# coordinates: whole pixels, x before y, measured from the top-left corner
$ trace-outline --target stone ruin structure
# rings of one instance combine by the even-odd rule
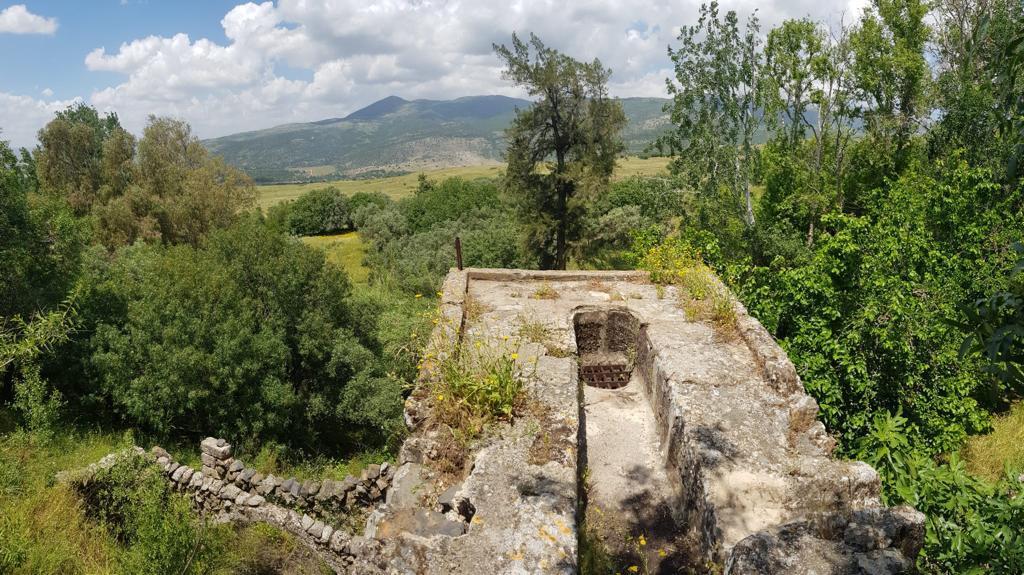
[[[299,536],[339,572],[433,574],[569,574],[578,572],[583,540],[595,525],[599,534],[625,534],[649,573],[802,574],[886,574],[911,572],[924,538],[924,516],[910,507],[882,507],[878,474],[867,464],[831,458],[834,442],[817,419],[818,404],[805,392],[790,360],[765,329],[734,300],[735,325],[725,328],[687,319],[675,286],[654,286],[642,272],[553,272],[471,269],[449,272],[441,294],[441,318],[431,340],[418,388],[407,401],[405,415],[410,431],[395,466],[371,466],[362,477],[318,484],[264,476],[231,458],[231,446],[212,438],[203,441],[203,466],[199,471],[178,465],[159,447],[149,454],[178,489],[192,494],[197,506],[232,520],[272,522]],[[427,393],[437,358],[468,346],[497,350],[515,359],[527,407],[474,442],[462,465],[451,469],[451,431],[431,423],[432,398]],[[365,529],[351,532],[332,520],[358,509],[366,513]]]

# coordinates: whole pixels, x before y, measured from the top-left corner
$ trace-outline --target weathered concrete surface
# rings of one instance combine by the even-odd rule
[[[646,545],[640,550],[645,554],[648,573],[679,573],[686,562],[686,543],[679,540],[683,531],[676,522],[673,513],[677,505],[664,462],[657,424],[646,398],[641,375],[636,372],[625,387],[613,390],[584,386],[586,439],[587,503],[590,525],[596,534],[604,537],[611,551],[623,555],[635,552],[636,545],[630,550],[628,538],[644,537]]]
[[[518,342],[520,363],[538,362],[528,389],[553,415],[543,420],[521,419],[481,446],[459,492],[476,509],[465,536],[420,541],[405,537],[384,544],[384,552],[400,558],[422,558],[388,563],[399,572],[569,573],[575,569],[576,479],[582,470],[571,445],[564,458],[537,465],[529,450],[546,427],[557,426],[562,434],[593,441],[581,458],[595,457],[590,466],[597,501],[621,510],[628,497],[646,493],[671,507],[680,536],[694,542],[692,562],[715,562],[735,573],[814,572],[823,566],[867,565],[865,572],[897,573],[911,563],[921,544],[912,535],[921,524],[919,515],[903,516],[910,526],[869,550],[853,548],[837,531],[815,527],[859,511],[875,512],[880,521],[893,523],[896,512],[880,508],[878,475],[867,465],[830,459],[833,443],[816,418],[818,405],[805,394],[792,365],[767,332],[736,303],[737,326],[730,336],[708,324],[687,321],[674,287],[655,288],[638,272],[531,272],[516,270],[473,270],[448,276],[442,311],[461,327],[445,332],[467,344],[480,339],[517,341],[525,324],[545,324],[544,342]],[[574,323],[579,313],[609,316],[618,309],[639,320],[634,344],[613,351],[631,356],[645,397],[616,415],[590,402],[580,423],[576,369],[577,336]],[[414,432],[408,452],[417,463],[429,463],[431,440]],[[413,429],[427,408],[413,399],[408,409]],[[635,449],[627,452],[615,434],[632,436]],[[615,416],[629,422],[601,438]],[[632,385],[604,393],[637,395]],[[775,564],[770,558],[787,555],[804,559]],[[630,481],[630,470],[645,470],[642,481]],[[471,300],[473,318],[457,312]],[[600,393],[585,391],[584,398],[599,398]],[[605,330],[622,332],[609,323]]]

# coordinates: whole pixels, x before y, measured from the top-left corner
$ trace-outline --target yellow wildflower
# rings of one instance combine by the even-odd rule
[[[630,566],[627,570],[633,573],[637,573],[639,570],[638,566],[634,565]]]
[[[663,549],[660,549],[662,550],[659,550],[658,555],[663,558],[667,556],[667,552]]]
[[[646,540],[644,536],[642,535],[640,536],[639,537],[638,542],[640,546],[645,546],[646,544]]]
[[[512,353],[511,355],[511,359],[513,360],[517,360],[519,356],[518,355],[517,353]]]
[[[437,394],[437,399],[438,401],[442,401],[444,400],[444,396],[439,394],[438,396]]]
[[[439,297],[443,297],[443,293],[440,291],[439,291],[435,294]]]
[[[422,294],[418,293],[416,295],[415,293],[415,298],[421,298],[422,296]]]

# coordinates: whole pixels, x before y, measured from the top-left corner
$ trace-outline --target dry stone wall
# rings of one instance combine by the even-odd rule
[[[173,490],[189,496],[197,510],[218,520],[242,523],[265,522],[276,526],[296,536],[338,572],[361,572],[362,568],[351,567],[360,564],[365,556],[374,556],[377,544],[330,521],[346,514],[367,510],[384,501],[392,483],[394,468],[387,462],[367,466],[358,478],[349,476],[340,481],[331,480],[315,481],[266,475],[234,458],[232,445],[223,439],[208,437],[201,442],[201,466],[198,470],[178,462],[163,448],[156,446],[149,453],[138,447],[110,454],[84,469],[58,475],[58,480],[85,488],[101,470],[108,469],[125,457],[144,457],[157,466],[170,483]]]

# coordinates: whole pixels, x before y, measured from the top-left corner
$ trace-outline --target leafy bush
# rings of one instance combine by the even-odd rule
[[[274,439],[289,445],[315,445],[323,449],[341,446],[370,430],[386,437],[400,413],[400,395],[395,385],[384,384],[382,367],[366,344],[372,343],[369,334],[355,331],[349,302],[350,287],[343,271],[325,263],[323,254],[248,218],[230,229],[214,234],[203,248],[134,246],[120,251],[112,261],[91,267],[83,285],[90,286],[82,306],[93,334],[88,351],[89,370],[97,375],[105,399],[126,422],[163,434],[197,436],[217,434],[234,438],[238,444]],[[357,385],[362,402],[351,401],[350,384]]]
[[[56,304],[64,298],[77,270],[81,252],[88,238],[88,226],[86,222],[76,220],[65,203],[56,199],[39,197],[35,192],[35,178],[34,167],[24,155],[19,159],[4,140],[0,140],[0,259],[4,270],[0,277],[0,317],[10,317],[17,314],[25,317]]]
[[[432,293],[438,288],[445,274],[455,263],[454,239],[460,236],[463,247],[463,264],[468,267],[527,267],[521,248],[522,230],[518,222],[508,216],[511,208],[503,198],[494,182],[486,180],[467,181],[451,177],[439,183],[423,180],[416,194],[395,204],[366,204],[357,217],[359,231],[370,247],[366,258],[372,270],[371,277],[374,281],[397,287],[411,293]]]
[[[352,210],[349,199],[337,189],[333,187],[313,189],[292,201],[276,205],[272,208],[273,218],[282,220],[289,232],[298,236],[321,235],[339,233],[353,229]]]
[[[811,258],[803,265],[778,259],[769,266],[750,266],[740,261],[723,269],[749,310],[777,337],[795,363],[808,391],[819,401],[824,422],[846,447],[867,431],[876,413],[902,411],[915,441],[932,453],[958,449],[966,435],[986,429],[989,409],[1000,407],[1004,397],[997,380],[983,371],[980,357],[961,357],[960,347],[968,333],[954,324],[964,321],[963,305],[1001,290],[1016,258],[1005,248],[1024,232],[1021,189],[1008,193],[992,181],[990,172],[957,162],[936,166],[941,170],[934,175],[911,170],[885,190],[876,190],[871,209],[861,216],[832,214],[823,218],[824,231],[819,235]]]
[[[953,454],[946,462],[938,462],[912,447],[907,419],[899,414],[882,413],[873,419],[869,432],[857,441],[854,455],[876,467],[883,480],[883,497],[887,505],[909,504],[927,515],[927,531],[923,556],[919,560],[919,568],[925,573],[972,573],[1015,574],[1024,571],[1024,496],[1019,481],[1009,476],[994,485],[972,477],[959,457]]]
[[[1018,242],[1012,246],[1019,258],[1010,275],[1010,284],[1007,289],[978,300],[966,309],[967,319],[961,326],[970,332],[963,351],[972,351],[982,354],[986,360],[985,369],[997,377],[1003,385],[1019,395],[1024,393],[1024,245]]]

